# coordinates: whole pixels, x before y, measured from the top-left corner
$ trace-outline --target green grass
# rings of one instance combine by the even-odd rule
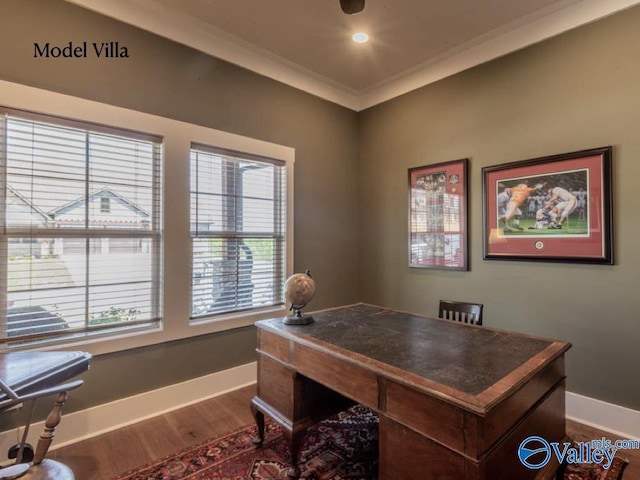
[[[547,225],[542,229],[535,229],[531,230],[527,227],[534,226],[535,222],[535,218],[520,218],[520,226],[524,229],[523,231],[513,230],[509,232],[505,232],[505,236],[529,236],[533,235],[538,236],[565,235],[583,235],[588,233],[588,225],[586,220],[568,217],[569,218],[564,224],[562,229],[549,229]]]

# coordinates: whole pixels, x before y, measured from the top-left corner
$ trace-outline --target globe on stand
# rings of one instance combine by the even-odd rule
[[[315,292],[315,283],[308,270],[304,274],[300,273],[291,275],[286,281],[284,286],[285,294],[285,298],[291,309],[294,313],[284,318],[282,323],[290,325],[305,325],[313,322],[313,317],[307,314],[303,314],[301,311],[308,303],[312,299]]]

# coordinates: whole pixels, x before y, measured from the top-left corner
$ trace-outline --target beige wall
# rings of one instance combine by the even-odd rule
[[[358,298],[357,275],[357,194],[357,113],[164,39],[59,0],[0,0],[0,79],[20,83],[201,125],[291,147],[296,150],[294,215],[295,271],[310,269],[318,285],[316,295],[309,307],[314,309],[357,302]],[[67,411],[91,406],[211,373],[255,360],[255,329],[250,327],[226,332],[95,357],[90,371],[85,376],[85,386],[70,396]],[[127,47],[130,58],[103,58],[55,59],[33,58],[35,42],[65,45],[69,42],[117,41]],[[171,191],[165,200],[171,203]]]
[[[447,79],[365,111],[360,116],[360,273],[362,301],[436,315],[438,299],[444,298],[477,301],[485,304],[485,321],[487,325],[570,341],[574,344],[567,357],[568,390],[640,410],[639,360],[640,264],[640,195],[640,64],[638,60],[640,8],[635,8]],[[482,259],[482,167],[606,145],[614,146],[614,266],[492,261]],[[407,268],[407,168],[455,159],[470,158],[470,272],[450,272]]]
[[[296,148],[295,183],[295,271],[310,269],[319,285],[313,308],[365,301],[435,315],[439,297],[483,301],[487,325],[569,340],[575,345],[568,355],[569,390],[640,410],[640,387],[637,374],[639,329],[637,324],[640,251],[637,247],[640,174],[640,64],[639,7],[426,87],[359,114],[161,38],[57,0],[2,0],[0,23],[0,78],[195,123]],[[482,261],[481,167],[604,145],[614,145],[615,266],[595,266]],[[84,387],[72,396],[68,410],[83,408],[202,375],[253,360],[255,341],[253,327],[97,357]],[[471,272],[419,271],[407,268],[406,179],[408,167],[470,157],[471,210],[470,217]],[[130,59],[33,60],[33,42],[95,41],[117,40],[128,45]]]

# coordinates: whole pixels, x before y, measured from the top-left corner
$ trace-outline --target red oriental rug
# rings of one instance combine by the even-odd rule
[[[257,431],[255,425],[248,425],[234,432],[189,448],[119,476],[113,480],[286,480],[286,473],[289,457],[288,450],[278,426],[266,418],[265,439],[262,448],[256,449],[251,440]],[[378,416],[366,407],[355,406],[308,429],[301,450],[300,460],[301,478],[317,480],[373,480],[377,478]],[[608,471],[597,465],[567,465],[564,480],[621,480],[626,462],[616,459]]]

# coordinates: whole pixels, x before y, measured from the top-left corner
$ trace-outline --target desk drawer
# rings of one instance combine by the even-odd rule
[[[452,405],[406,386],[390,381],[386,381],[386,415],[396,421],[404,425],[409,425],[414,430],[425,436],[433,439],[453,450],[461,453],[465,452],[465,421],[464,412],[458,407]]]
[[[520,443],[526,438],[532,435],[537,435],[549,441],[562,442],[564,435],[564,385],[561,384],[530,412],[515,429],[504,436],[486,457],[479,459],[466,456],[398,423],[384,414],[380,414],[380,480],[393,480],[415,478],[451,480],[532,480],[540,478],[553,478],[553,470],[559,465],[554,460],[542,471],[528,469],[521,464],[517,454]]]
[[[264,402],[268,404],[282,416],[290,420],[294,420],[294,406],[292,400],[294,398],[295,382],[296,375],[294,370],[287,366],[267,356],[258,354],[258,395]]]
[[[290,356],[290,344],[289,340],[281,336],[259,328],[258,333],[258,350],[259,350],[281,361],[289,364],[291,363]]]
[[[298,372],[320,383],[330,387],[331,389],[344,395],[359,403],[374,409],[378,409],[378,385],[377,376],[372,372],[349,362],[310,348],[296,344],[294,351],[294,365]]]

